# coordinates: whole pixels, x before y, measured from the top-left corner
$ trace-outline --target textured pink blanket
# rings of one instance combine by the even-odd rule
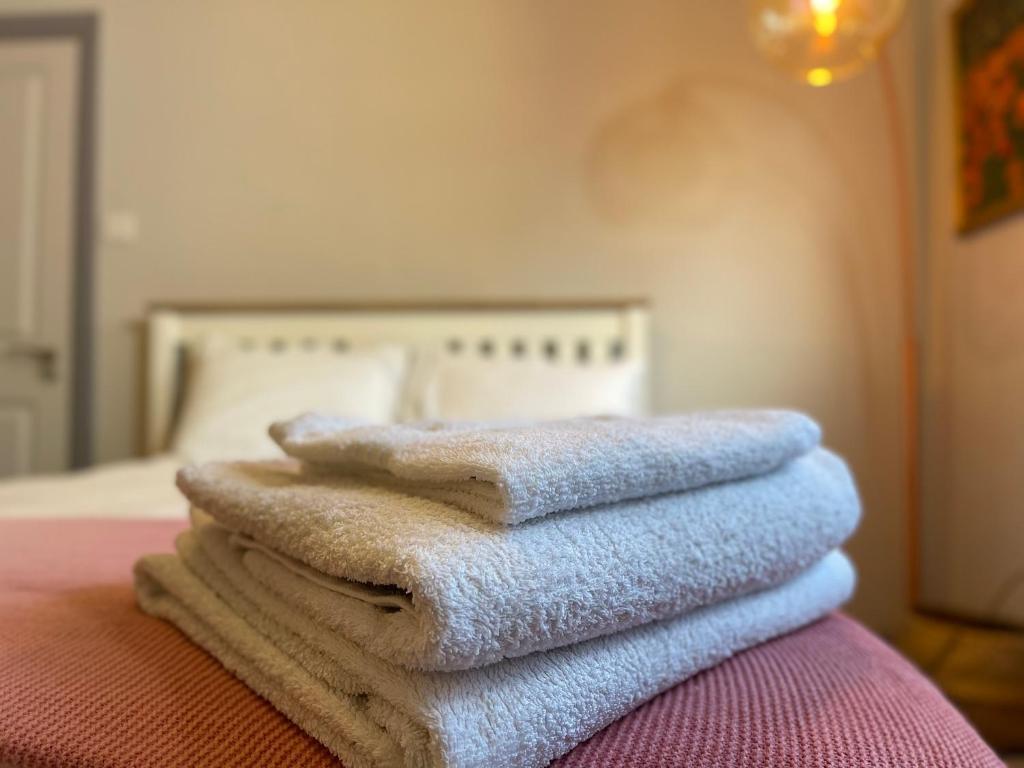
[[[0,521],[0,765],[35,766],[338,766],[333,757],[171,627],[136,610],[130,583],[130,567],[140,553],[169,550],[183,523],[106,521]],[[1002,764],[971,728],[924,678],[877,638],[848,618],[836,615],[796,633],[757,647],[680,685],[606,729],[556,763],[564,768],[607,766],[733,768],[761,766],[877,767],[886,766],[998,766]]]

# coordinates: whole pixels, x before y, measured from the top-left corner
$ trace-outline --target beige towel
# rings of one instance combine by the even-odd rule
[[[846,558],[835,552],[782,586],[697,611],[681,618],[660,622],[552,651],[509,660],[480,669],[450,673],[409,671],[371,656],[339,634],[321,626],[250,577],[226,530],[211,526],[181,536],[179,554],[145,557],[136,567],[138,598],[145,611],[173,622],[244,681],[353,768],[497,768],[539,768],[659,692],[749,646],[813,621],[844,602],[853,588],[853,574]]]
[[[511,525],[554,512],[684,490],[758,475],[775,469],[814,448],[820,442],[820,429],[810,418],[795,412],[750,410],[695,413],[651,418],[584,418],[516,425],[440,424],[353,427],[347,420],[312,414],[271,426],[271,434],[287,454],[330,472],[389,482],[400,489],[451,503],[495,522]]]
[[[420,669],[463,669],[566,645],[666,618],[783,582],[839,546],[855,527],[859,514],[858,498],[844,463],[820,448],[770,474],[704,488],[543,517],[520,526],[504,527],[447,505],[354,480],[305,475],[293,468],[262,464],[208,465],[183,469],[178,482],[191,502],[234,532],[249,574],[324,626],[382,658]]]

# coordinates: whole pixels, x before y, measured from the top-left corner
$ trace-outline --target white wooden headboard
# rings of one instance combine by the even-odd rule
[[[147,316],[143,440],[145,453],[152,454],[164,450],[171,436],[183,384],[183,363],[187,349],[209,334],[237,342],[241,349],[298,347],[312,349],[327,346],[342,351],[354,345],[389,342],[403,344],[413,349],[443,346],[454,352],[488,359],[537,357],[574,364],[623,359],[638,360],[649,371],[648,310],[644,300],[420,304],[410,303],[384,303],[337,306],[209,306],[162,305],[153,308]]]

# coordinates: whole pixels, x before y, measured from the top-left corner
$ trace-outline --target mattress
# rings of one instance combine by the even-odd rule
[[[187,517],[188,506],[175,487],[174,477],[183,460],[168,453],[156,456],[106,464],[87,469],[61,473],[13,478],[0,480],[0,518],[116,518],[183,519]]]
[[[186,525],[179,521],[119,521],[109,520],[0,520],[0,766],[340,766],[330,754],[169,625],[142,614],[135,606],[130,579],[131,562],[142,552],[170,551],[174,535]],[[702,768],[772,766],[996,766],[1003,765],[969,725],[927,680],[888,646],[850,618],[837,614],[799,631],[752,649],[675,687],[593,737],[554,764],[565,768],[698,766]]]

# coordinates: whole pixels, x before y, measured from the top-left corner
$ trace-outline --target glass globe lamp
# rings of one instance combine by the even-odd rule
[[[880,47],[894,31],[904,10],[905,0],[751,0],[749,21],[752,37],[759,51],[771,61],[800,80],[814,86],[825,86],[855,75],[877,56]]]

